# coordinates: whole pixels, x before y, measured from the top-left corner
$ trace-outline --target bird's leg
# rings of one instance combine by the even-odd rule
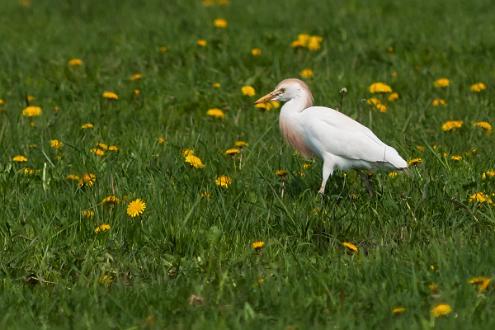
[[[332,175],[333,171],[333,165],[332,163],[328,161],[324,161],[322,171],[322,183],[320,188],[318,192],[322,195],[324,194],[326,185],[328,178]]]
[[[370,197],[372,197],[374,194],[374,190],[370,179],[371,175],[363,171],[360,171],[360,174],[364,185]]]

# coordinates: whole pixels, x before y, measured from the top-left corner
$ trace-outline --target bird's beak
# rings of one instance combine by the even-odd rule
[[[267,102],[271,100],[282,93],[281,92],[280,90],[275,90],[271,92],[260,98],[256,101],[255,100],[255,104],[263,103]]]

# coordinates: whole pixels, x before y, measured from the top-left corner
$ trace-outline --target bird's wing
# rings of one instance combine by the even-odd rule
[[[349,117],[335,110],[324,107],[311,107],[303,110],[302,123],[304,129],[306,138],[312,146],[321,151],[349,159],[358,160],[362,160],[375,163],[384,162],[389,162],[387,155],[389,152],[387,148],[393,149],[382,142],[371,130]]]

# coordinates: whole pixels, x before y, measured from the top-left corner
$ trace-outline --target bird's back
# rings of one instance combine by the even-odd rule
[[[328,157],[332,155],[341,158],[350,167],[386,167],[399,169],[408,167],[406,163],[394,148],[389,146],[384,143],[368,128],[342,113],[338,111],[325,107],[314,106],[306,109],[300,113],[300,124],[304,132],[305,140],[309,148],[316,154],[323,158]]]

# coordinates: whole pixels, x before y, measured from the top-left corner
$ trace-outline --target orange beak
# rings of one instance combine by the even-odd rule
[[[267,102],[271,100],[282,93],[281,92],[280,90],[275,90],[271,92],[260,98],[256,101],[255,100],[255,104],[263,103]]]

